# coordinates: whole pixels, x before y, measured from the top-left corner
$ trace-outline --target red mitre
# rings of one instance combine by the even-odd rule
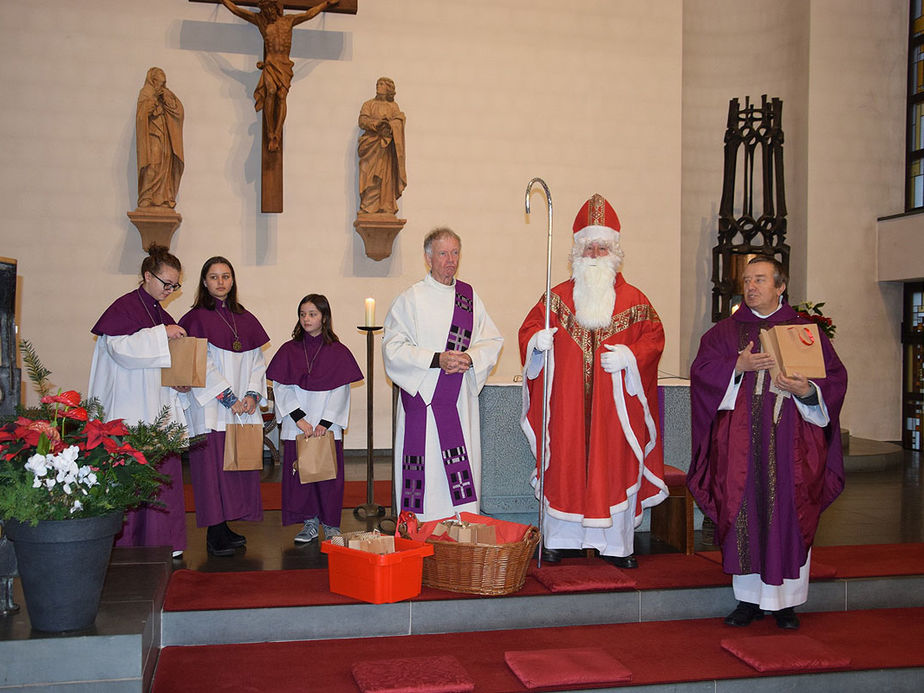
[[[593,240],[604,240],[614,243],[618,241],[621,227],[617,214],[613,208],[602,195],[596,194],[586,201],[578,213],[573,224],[574,242],[586,243]]]

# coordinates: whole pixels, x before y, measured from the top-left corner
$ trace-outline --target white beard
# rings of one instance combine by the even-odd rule
[[[574,284],[574,298],[577,322],[587,329],[598,329],[604,327],[610,323],[615,302],[615,294],[616,258],[610,257],[599,258],[582,257],[572,260],[572,273]]]

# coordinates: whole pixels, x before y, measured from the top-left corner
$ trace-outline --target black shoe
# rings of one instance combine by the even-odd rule
[[[221,525],[229,544],[234,548],[240,547],[246,545],[246,537],[233,531],[225,521]]]
[[[562,559],[562,554],[560,550],[548,548],[543,546],[541,549],[541,559],[543,563],[559,563]]]
[[[626,569],[634,569],[638,567],[637,559],[632,555],[624,557],[610,556],[600,556],[603,560],[619,568]]]
[[[730,626],[741,627],[748,626],[753,620],[761,620],[764,616],[764,614],[757,604],[739,601],[737,607],[724,619],[724,623]]]
[[[779,628],[791,630],[796,630],[800,627],[800,622],[794,611],[793,607],[789,607],[773,612],[777,625]]]
[[[229,557],[234,555],[234,549],[221,524],[209,526],[207,530],[207,540],[206,538],[207,552],[210,555],[220,557]]]

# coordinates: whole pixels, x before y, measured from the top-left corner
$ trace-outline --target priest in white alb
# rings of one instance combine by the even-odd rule
[[[394,299],[384,322],[383,355],[386,374],[400,388],[393,476],[401,511],[412,511],[421,520],[439,519],[463,511],[478,513],[480,505],[481,458],[478,396],[497,360],[504,341],[472,286],[456,279],[462,240],[450,229],[444,227],[431,230],[424,242],[424,256],[430,273]]]

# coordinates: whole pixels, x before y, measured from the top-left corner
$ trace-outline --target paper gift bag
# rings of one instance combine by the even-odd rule
[[[298,458],[296,462],[299,476],[300,483],[304,484],[334,479],[337,475],[336,449],[333,433],[328,430],[323,437],[307,437],[303,434],[299,434],[296,438],[296,445]]]
[[[775,378],[780,369],[788,378],[796,372],[808,378],[825,378],[826,374],[823,354],[817,324],[778,325],[768,330],[762,330],[760,337],[762,348],[776,359],[779,369],[771,369],[771,377]]]
[[[171,358],[171,367],[161,369],[161,384],[168,387],[179,386],[204,387],[206,383],[207,357],[207,339],[190,337],[168,340],[168,345]]]
[[[226,425],[223,470],[228,471],[251,471],[263,469],[263,426],[258,424],[233,423]]]

